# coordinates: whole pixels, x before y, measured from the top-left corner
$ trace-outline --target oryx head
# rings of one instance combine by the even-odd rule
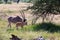
[[[23,9],[22,11],[20,11],[22,17],[22,21],[26,26],[27,24],[27,20],[25,16]]]

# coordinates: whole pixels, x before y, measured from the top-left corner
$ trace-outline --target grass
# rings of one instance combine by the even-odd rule
[[[42,35],[45,39],[50,39],[48,38],[54,37],[56,39],[60,40],[60,26],[58,25],[57,25],[50,23],[45,23],[33,25],[24,26],[24,28],[20,28],[19,26],[19,30],[16,30],[15,25],[14,26],[13,24],[11,29],[7,27],[8,22],[6,21],[1,20],[0,23],[0,40],[9,40],[10,37],[11,39],[11,34],[17,35],[19,38],[22,38],[22,40],[33,40],[33,39],[38,37]]]
[[[8,22],[4,20],[1,20],[0,18],[0,40],[11,40],[8,38],[11,38],[11,34],[13,34],[19,37],[20,38],[22,38],[22,40],[33,40],[33,39],[38,37],[42,35],[46,40],[53,38],[52,37],[57,40],[60,40],[60,25],[58,25],[51,23],[43,23],[39,24],[31,25],[24,26],[24,28],[20,28],[20,26],[18,30],[17,31],[14,24],[12,24],[12,28],[10,29],[8,26],[7,28]],[[2,12],[5,13],[9,14],[7,15],[11,15],[15,14],[15,12],[18,13],[20,11],[18,10],[12,10],[14,9],[10,10],[7,8],[6,9],[6,5],[5,7],[4,5],[5,9],[2,8]],[[2,7],[3,7],[3,6],[2,5]],[[12,8],[13,8],[13,7],[12,6]],[[16,7],[16,9],[17,9],[17,8]],[[14,14],[12,14],[12,13],[13,13]]]
[[[60,32],[60,25],[58,25],[51,23],[44,23],[40,24],[36,24],[38,25],[34,26],[34,30],[37,31],[41,30],[41,29],[52,33],[55,32]]]
[[[15,11],[7,9],[6,9],[2,11],[4,12],[2,13],[9,13],[7,14],[12,13],[18,13],[20,11],[13,10]]]

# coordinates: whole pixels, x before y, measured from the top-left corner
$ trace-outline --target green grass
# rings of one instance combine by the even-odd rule
[[[38,37],[42,35],[45,39],[49,39],[50,37],[54,37],[55,39],[60,40],[60,25],[56,25],[52,23],[44,23],[33,25],[24,26],[24,28],[20,28],[20,26],[18,30],[17,31],[14,24],[12,24],[12,28],[11,29],[7,27],[8,23],[7,21],[0,20],[0,40],[9,40],[10,37],[11,39],[11,34],[13,34],[19,37],[20,38],[22,38],[22,40],[33,40],[33,39]]]
[[[17,31],[15,25],[13,23],[11,29],[8,27],[7,28],[8,22],[4,20],[1,20],[1,17],[0,20],[0,40],[9,40],[10,37],[11,39],[11,34],[13,34],[19,37],[20,38],[22,38],[22,40],[33,40],[33,39],[38,37],[42,35],[44,38],[48,40],[49,38],[53,37],[57,40],[60,40],[60,25],[58,25],[51,23],[44,23],[32,25],[24,26],[24,28],[19,27],[19,29]],[[18,13],[20,12],[17,10],[18,11],[14,11],[6,9],[7,10],[2,10],[4,14],[5,13],[9,15],[14,15],[11,13],[15,13],[13,14]]]

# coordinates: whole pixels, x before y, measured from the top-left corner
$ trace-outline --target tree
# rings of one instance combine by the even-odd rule
[[[34,0],[32,1],[33,5],[34,6],[30,7],[27,8],[33,10],[33,13],[32,14],[36,16],[35,21],[34,24],[37,20],[38,19],[40,18],[38,17],[42,17],[43,19],[42,23],[43,21],[44,23],[44,19],[47,19],[45,18],[53,14],[53,17],[50,19],[53,20],[54,15],[59,14],[56,12],[60,12],[60,7],[59,3],[60,5],[60,0]],[[35,15],[39,15],[37,16]],[[33,19],[33,21],[34,21],[34,20]]]
[[[3,3],[2,0],[0,0],[0,4]]]
[[[20,0],[18,0],[17,2],[18,4]]]
[[[7,1],[9,0],[4,0],[5,3],[9,2]]]

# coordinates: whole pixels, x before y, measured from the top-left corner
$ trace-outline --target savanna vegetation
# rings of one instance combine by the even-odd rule
[[[12,24],[12,28],[11,29],[9,27],[7,27],[8,23],[7,19],[5,20],[5,18],[4,19],[0,18],[0,40],[11,40],[9,38],[11,38],[11,34],[17,35],[19,38],[21,38],[22,40],[33,40],[34,38],[37,38],[37,37],[42,36],[47,40],[60,40],[60,24],[56,24],[52,22],[53,19],[55,15],[60,15],[59,13],[60,13],[60,5],[59,4],[60,4],[60,0],[34,0],[32,1],[32,0],[30,0],[29,2],[33,3],[33,6],[30,6],[28,7],[26,12],[30,9],[33,12],[30,14],[33,15],[33,19],[30,25],[27,25],[22,28],[20,26],[18,30],[16,30],[15,24]],[[14,15],[15,13],[19,15],[20,10],[14,10],[12,9],[12,10],[3,9],[2,11],[0,11],[0,14],[3,13],[5,15],[5,14],[8,14],[6,15],[8,17],[9,15]],[[42,23],[38,23],[36,24],[36,21],[39,19],[39,17],[42,17]],[[51,17],[50,21],[47,22],[45,22],[46,17],[48,17],[48,20],[51,15],[54,15]],[[0,17],[2,16],[0,15]],[[27,13],[26,14],[27,15]],[[17,4],[18,5],[18,4]],[[0,7],[1,8],[1,7]],[[12,10],[13,10],[13,11]],[[7,15],[8,15],[8,16]],[[28,21],[29,22],[29,21]]]

